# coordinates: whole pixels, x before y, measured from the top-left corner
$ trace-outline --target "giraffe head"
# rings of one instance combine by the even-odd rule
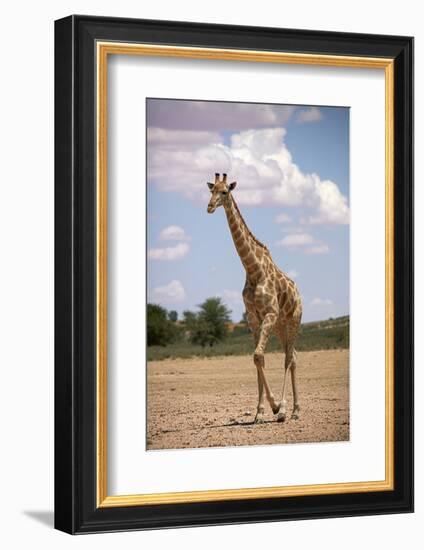
[[[227,185],[227,174],[224,173],[221,181],[219,178],[219,173],[215,173],[215,183],[206,182],[210,190],[212,195],[207,208],[207,212],[212,213],[220,206],[224,205],[228,201],[230,196],[230,192],[236,187],[236,182],[233,182]]]

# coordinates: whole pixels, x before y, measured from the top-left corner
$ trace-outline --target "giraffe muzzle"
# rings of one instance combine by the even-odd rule
[[[207,210],[208,213],[212,213],[216,210],[216,206],[212,205],[208,205]]]

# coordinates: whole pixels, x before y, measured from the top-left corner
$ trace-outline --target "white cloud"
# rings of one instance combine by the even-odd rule
[[[334,182],[327,180],[318,182],[316,188],[316,193],[318,200],[317,209],[317,213],[309,218],[309,223],[314,224],[328,223],[329,224],[349,224],[349,208],[347,204],[347,198],[341,195],[337,186]]]
[[[346,198],[335,183],[329,180],[322,181],[317,174],[303,173],[295,163],[284,141],[286,130],[281,128],[251,129],[232,134],[229,145],[224,144],[217,133],[148,128],[148,181],[156,184],[161,191],[178,192],[190,199],[207,202],[209,194],[206,183],[216,172],[227,173],[230,180],[239,181],[235,194],[239,204],[261,205],[266,204],[293,206],[303,206],[306,210],[306,224],[347,224],[349,220],[349,210]]]
[[[315,122],[320,121],[323,117],[323,116],[320,110],[316,107],[311,107],[308,109],[299,111],[296,117],[296,121],[299,123]]]
[[[154,144],[163,145],[169,148],[175,148],[179,149],[181,146],[188,145],[197,145],[215,143],[220,143],[221,139],[219,133],[206,131],[178,130],[173,130],[171,131],[160,128],[156,128],[148,128],[147,133],[149,144]]]
[[[185,241],[190,240],[189,234],[188,236],[182,227],[176,225],[172,225],[165,228],[160,232],[159,237],[162,240],[168,240]]]
[[[324,254],[329,253],[329,246],[323,243],[322,244],[318,244],[307,248],[305,249],[305,253],[310,254]]]
[[[333,305],[333,301],[329,299],[315,298],[310,302],[311,307],[312,306],[317,307],[325,306],[329,306]]]
[[[281,228],[281,232],[286,235],[288,234],[297,233],[301,233],[307,230],[303,227],[296,226],[296,225],[289,224],[287,225],[282,225]],[[303,224],[302,220],[300,220],[301,224]]]
[[[293,249],[302,249],[303,252],[307,254],[324,254],[330,251],[328,245],[323,242],[318,240],[314,237],[308,233],[299,232],[295,232],[285,236],[280,240],[276,242],[276,245]]]
[[[180,259],[184,257],[188,254],[189,250],[189,245],[186,243],[180,243],[175,246],[163,248],[153,248],[148,251],[148,258],[155,260],[162,260],[171,261]]]
[[[165,129],[179,130],[184,127],[192,131],[200,130],[219,131],[237,131],[255,128],[282,126],[290,119],[297,107],[289,105],[277,105],[227,102],[184,101],[148,99],[147,126]]]
[[[184,300],[186,296],[185,291],[183,286],[179,280],[172,280],[170,283],[164,286],[154,288],[153,293],[153,298],[159,302],[168,303],[173,303],[180,302]]]
[[[277,242],[277,245],[285,247],[290,247],[297,248],[297,247],[315,243],[315,239],[309,234],[305,233],[296,233],[285,236],[284,238]]]
[[[292,269],[286,272],[289,278],[294,279],[295,279],[299,276],[298,272],[294,269]]]
[[[276,223],[281,224],[290,223],[292,220],[292,218],[288,215],[285,213],[280,213],[280,214],[276,216],[275,221]]]
[[[221,295],[224,300],[228,303],[235,304],[239,304],[243,303],[242,295],[240,291],[224,289]]]

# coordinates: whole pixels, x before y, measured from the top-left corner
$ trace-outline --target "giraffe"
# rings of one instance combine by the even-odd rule
[[[294,282],[284,273],[275,264],[267,247],[254,236],[244,220],[232,194],[237,182],[227,183],[227,173],[220,180],[220,173],[215,173],[215,183],[207,182],[211,196],[206,212],[213,213],[218,207],[223,206],[235,247],[246,272],[246,281],[242,293],[247,315],[248,325],[253,335],[255,347],[253,358],[257,371],[258,393],[258,403],[254,423],[263,423],[264,405],[264,389],[273,414],[278,414],[277,421],[284,422],[287,416],[286,387],[289,371],[291,375],[293,398],[293,406],[291,418],[297,419],[300,411],[296,381],[296,353],[294,345],[300,327],[302,312],[302,303],[300,294]],[[267,343],[272,331],[276,333],[282,345],[285,357],[281,402],[277,402],[266,379],[264,355]]]

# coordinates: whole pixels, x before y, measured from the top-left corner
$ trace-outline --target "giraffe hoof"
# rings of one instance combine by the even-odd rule
[[[262,416],[256,416],[254,420],[254,424],[263,424],[264,422],[264,420]]]
[[[277,417],[277,422],[281,422],[281,423],[285,421],[286,419],[286,413],[284,412],[280,412]]]
[[[272,408],[272,410],[273,414],[277,414],[280,410],[281,406],[281,403],[279,403],[275,405],[276,406]]]
[[[291,419],[296,420],[300,419],[299,418],[299,415],[300,407],[297,405],[296,404],[292,412]]]

